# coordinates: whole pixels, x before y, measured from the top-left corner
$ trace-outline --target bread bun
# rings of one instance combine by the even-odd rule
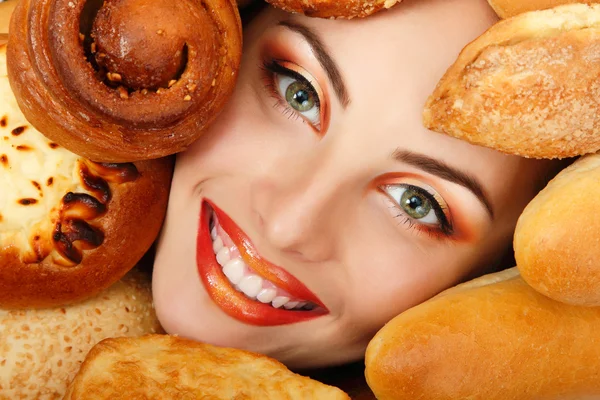
[[[235,0],[128,0],[112,1],[78,0],[21,0],[14,11],[10,29],[8,69],[12,86],[22,111],[32,125],[52,140],[74,153],[97,162],[130,162],[164,157],[184,150],[197,139],[221,111],[233,91],[241,58],[241,22]]]
[[[149,276],[134,269],[121,280],[94,298],[63,308],[38,310],[0,311],[0,324],[2,331],[0,338],[0,399],[43,400],[61,399],[65,393],[69,382],[73,378],[90,349],[104,338],[125,336],[130,337],[162,332],[152,305]]]
[[[9,85],[6,69],[6,46],[0,46],[0,308],[29,308],[51,307],[68,304],[93,296],[118,280],[139,261],[158,235],[165,214],[172,170],[172,160],[165,159],[125,164],[98,164],[77,156],[48,139],[31,126],[20,111]]]
[[[383,9],[388,9],[403,0],[267,0],[270,4],[289,12],[300,13],[310,17],[350,19],[358,17],[360,18],[368,16]]]
[[[467,286],[451,290],[398,316],[384,327],[369,344],[366,354],[366,376],[368,383],[378,400],[454,400],[459,399],[482,400],[563,399],[595,399],[600,397],[600,349],[596,333],[600,328],[600,308],[576,307],[557,302],[538,293],[512,271],[505,276],[506,280],[489,283],[486,277]]]
[[[267,357],[241,350],[217,347],[173,336],[161,335],[150,335],[140,338],[105,339],[91,350],[69,388],[64,400],[105,400],[153,399],[160,400],[199,399],[249,399],[298,400],[302,399],[337,400],[350,400],[348,396],[338,389],[290,372],[284,365]]]
[[[509,18],[529,11],[549,9],[560,5],[576,3],[584,3],[588,4],[593,3],[597,3],[598,1],[589,0],[585,1],[571,0],[529,0],[525,1],[521,0],[487,0],[499,17],[504,18]]]
[[[600,151],[600,86],[597,79],[600,74],[600,5],[571,4],[548,10],[532,12],[499,22],[464,49],[453,66],[449,69],[426,103],[424,114],[424,124],[429,129],[450,135],[475,144],[490,147],[503,152],[533,158],[566,158]]]
[[[525,281],[539,292],[556,300],[570,304],[585,306],[600,306],[600,205],[597,200],[600,195],[600,153],[583,157],[561,172],[528,205],[518,220],[514,238],[515,258],[519,269]]]

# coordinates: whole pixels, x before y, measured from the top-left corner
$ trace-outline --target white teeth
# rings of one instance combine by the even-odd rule
[[[287,310],[295,310],[308,309],[313,304],[306,301],[291,301],[291,298],[283,295],[277,296],[279,290],[281,294],[285,293],[271,282],[260,277],[247,267],[243,260],[237,256],[232,259],[232,249],[225,246],[222,237],[219,236],[216,225],[210,230],[210,235],[213,242],[213,249],[218,264],[222,267],[222,271],[235,289],[244,294],[251,299],[259,301],[264,304],[268,304],[277,309],[284,307]]]
[[[295,307],[295,308],[300,309],[304,307],[309,302],[301,301],[303,302],[299,302]]]
[[[289,302],[290,298],[283,296],[277,296],[279,297],[275,297],[272,302],[272,306],[275,308],[279,308],[283,306],[285,304]]]
[[[294,301],[290,301],[284,305],[284,308],[289,310],[295,308],[298,304],[300,302]]]
[[[271,288],[267,289],[262,289],[257,296],[257,300],[258,300],[263,303],[270,303],[276,297],[277,291],[274,289]]]
[[[241,259],[237,258],[226,263],[223,269],[224,275],[229,279],[231,283],[235,285],[239,284],[244,276],[245,272],[245,264]]]
[[[243,278],[239,284],[240,288],[245,295],[251,298],[255,299],[262,289],[263,279],[256,275],[250,275]]]
[[[223,240],[219,237],[218,237],[214,240],[213,245],[213,250],[216,255],[224,246]]]
[[[230,250],[226,247],[222,247],[218,252],[216,255],[216,259],[218,263],[222,266],[225,266],[226,263],[230,261],[231,257],[230,256]]]

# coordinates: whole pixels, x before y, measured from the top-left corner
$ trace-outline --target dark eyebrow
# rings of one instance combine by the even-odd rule
[[[316,32],[310,28],[297,22],[294,22],[289,20],[279,21],[278,25],[289,29],[303,36],[315,53],[317,59],[332,83],[335,92],[344,109],[350,104],[350,97],[346,86],[339,69],[326,47]]]
[[[426,172],[439,177],[447,181],[455,183],[468,189],[480,200],[487,210],[491,218],[494,219],[494,212],[490,202],[483,189],[483,187],[474,177],[433,158],[420,154],[415,153],[408,151],[397,149],[393,154],[393,158],[398,161],[406,163],[418,168]]]

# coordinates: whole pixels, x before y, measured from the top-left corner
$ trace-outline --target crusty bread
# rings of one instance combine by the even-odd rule
[[[365,17],[383,9],[390,8],[403,0],[267,0],[270,4],[289,12],[300,13],[310,17],[350,19],[357,17]]]
[[[595,152],[600,149],[600,85],[600,5],[571,4],[548,10],[526,13],[498,23],[464,49],[453,66],[449,69],[426,103],[424,114],[424,124],[429,129],[508,153],[535,158],[564,158]]]
[[[118,400],[143,399],[147,400],[220,399],[328,400],[349,400],[348,396],[338,389],[290,372],[284,365],[267,357],[240,350],[212,346],[173,336],[163,335],[148,335],[137,339],[124,338],[104,340],[91,350],[65,396],[64,400]]]
[[[52,307],[82,300],[96,294],[118,280],[139,261],[158,235],[165,214],[173,162],[167,159],[125,164],[99,164],[83,159],[51,141],[31,126],[20,111],[9,84],[6,68],[6,46],[0,46],[0,308]]]
[[[563,399],[575,400],[600,398],[600,346],[597,333],[600,328],[600,308],[570,306],[542,296],[511,270],[503,281],[489,282],[487,277],[466,286],[461,286],[401,314],[385,326],[369,344],[366,355],[366,379],[379,400],[454,400],[459,399],[482,400]]]
[[[63,308],[36,310],[0,310],[0,400],[48,400],[61,399],[66,391],[67,386],[78,370],[86,355],[93,346],[105,338],[123,336],[139,336],[161,331],[152,303],[150,279],[148,275],[134,269],[121,280],[94,298]]]
[[[599,1],[587,0],[520,0],[487,0],[499,17],[504,18],[512,17],[522,13],[537,10],[542,10],[552,8],[561,5],[575,3],[596,3]]]
[[[575,305],[590,306],[600,306],[600,204],[598,200],[600,196],[600,154],[584,156],[557,175],[528,205],[518,220],[514,240],[515,258],[519,269],[525,281],[541,293],[559,301]]]

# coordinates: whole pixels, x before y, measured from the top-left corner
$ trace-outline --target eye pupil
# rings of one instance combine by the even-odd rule
[[[286,93],[286,99],[289,104],[296,110],[300,112],[306,112],[312,109],[315,105],[315,101],[311,93],[307,89],[305,84],[301,82],[297,81],[288,86]]]
[[[417,219],[421,219],[427,216],[431,210],[432,206],[429,200],[421,194],[414,190],[408,189],[403,192],[401,199],[400,204],[405,211],[411,217]]]

